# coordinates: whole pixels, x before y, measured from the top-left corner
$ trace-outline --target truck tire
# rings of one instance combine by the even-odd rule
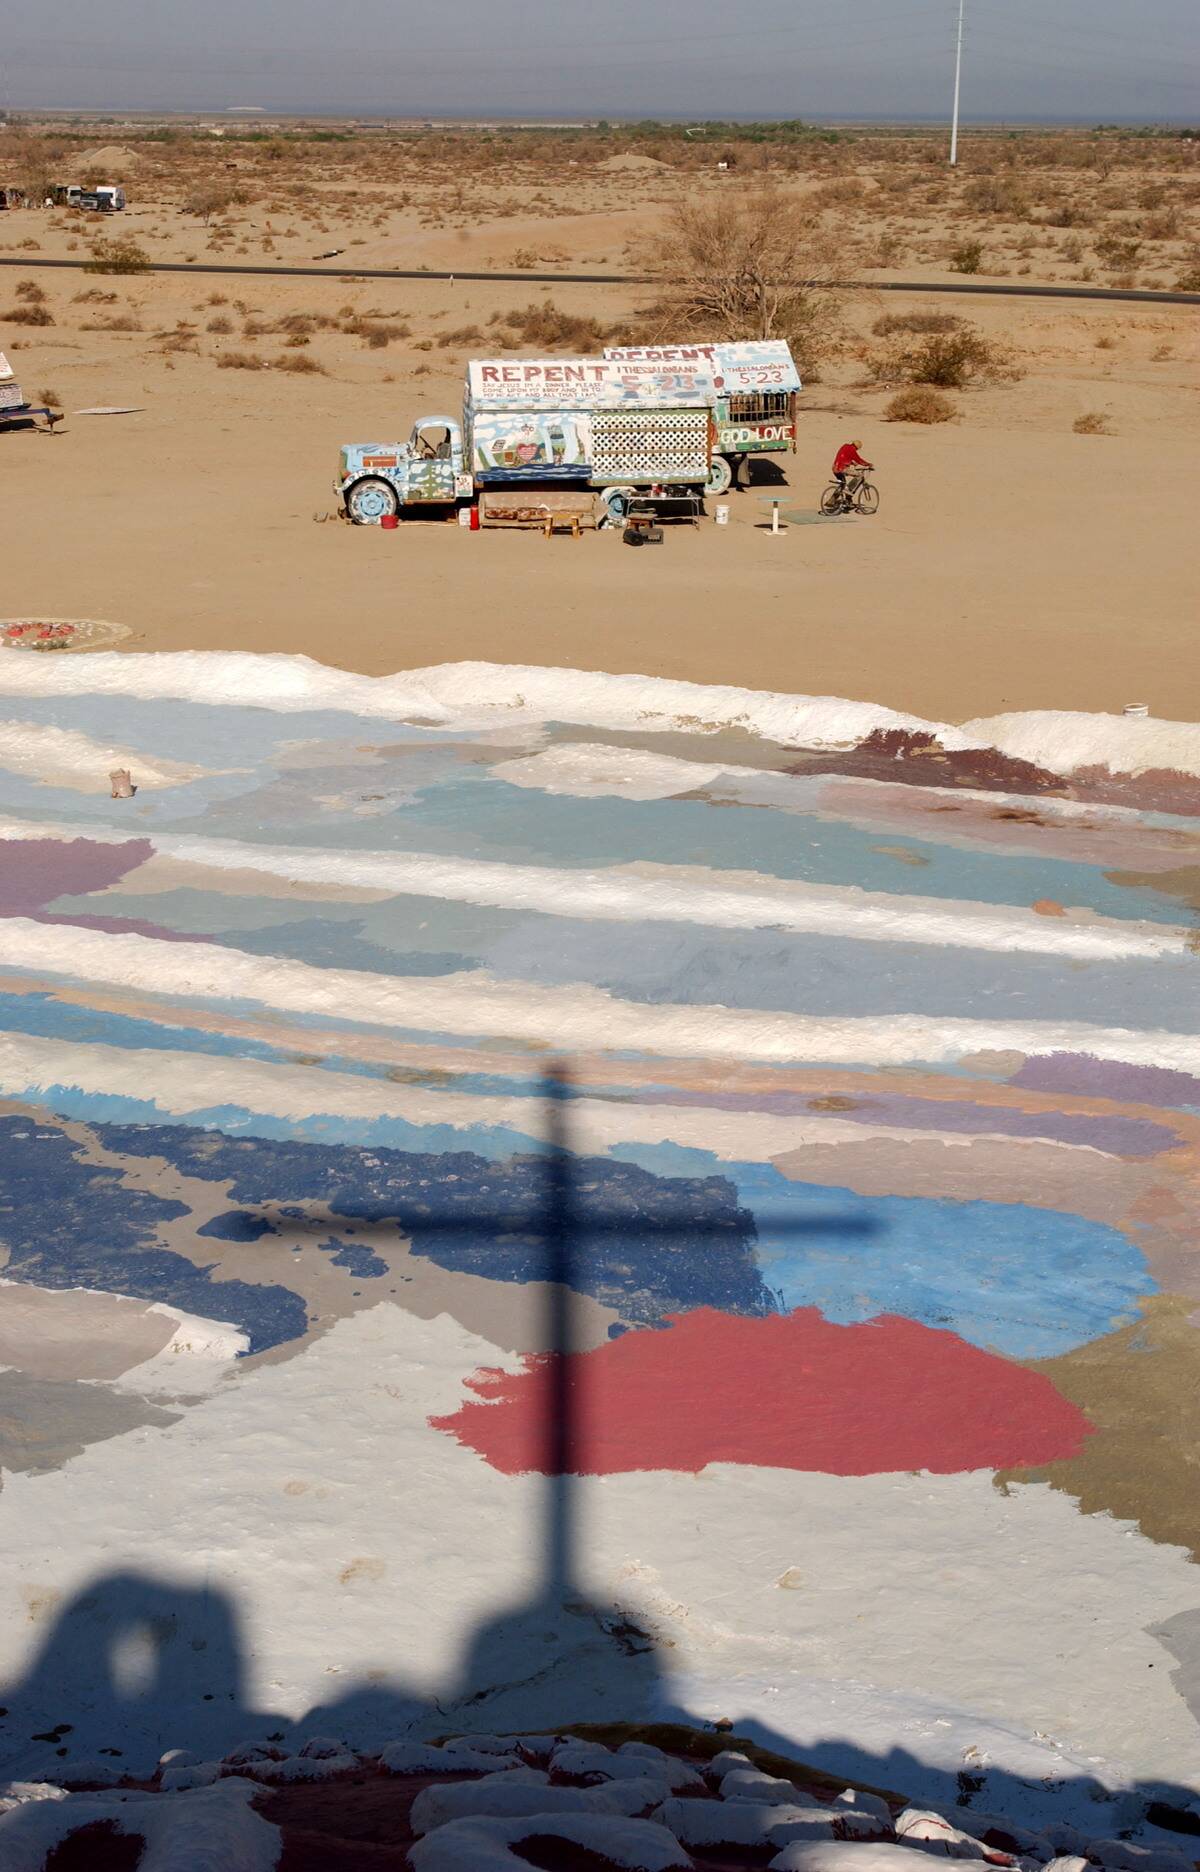
[[[733,470],[729,461],[724,455],[715,455],[712,459],[704,491],[709,495],[720,496],[729,491],[733,480]]]
[[[391,484],[380,477],[364,477],[353,483],[345,495],[346,511],[355,525],[378,524],[384,516],[398,514],[400,502],[397,492]]]

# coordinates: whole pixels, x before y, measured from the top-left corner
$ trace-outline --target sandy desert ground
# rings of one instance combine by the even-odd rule
[[[470,657],[642,672],[877,700],[944,720],[1032,705],[1113,711],[1134,700],[1177,716],[1200,713],[1200,666],[1190,651],[1198,588],[1188,543],[1200,434],[1195,404],[1196,312],[1188,307],[937,299],[868,291],[838,296],[843,335],[804,392],[797,454],[781,458],[795,522],[783,542],[763,537],[763,484],[734,497],[731,528],[672,533],[660,554],[628,554],[614,538],[472,537],[424,521],[392,535],[313,522],[333,507],[332,476],[341,442],[402,437],[421,411],[456,409],[467,356],[538,351],[557,311],[567,352],[646,328],[643,288],[92,275],[5,268],[0,275],[0,331],[27,388],[48,391],[69,415],[57,437],[4,436],[6,614],[112,617],[134,628],[130,649],[230,647],[294,651],[370,673]],[[117,145],[92,167],[127,183],[131,207],[117,222],[20,209],[0,223],[0,257],[73,256],[108,238],[132,238],[153,258],[307,263],[336,246],[361,266],[627,268],[685,193],[742,189],[773,173],[753,146],[731,177],[691,145],[657,156],[601,139],[608,156],[542,139],[310,142],[262,136],[234,146],[210,137]],[[1060,138],[968,144],[962,174],[949,178],[938,145],[894,139],[784,151],[777,185],[804,197],[858,275],[952,279],[948,256],[964,239],[982,242],[981,277],[1173,286],[1193,267],[1199,185],[1190,144]],[[933,428],[882,419],[895,385],[871,380],[880,317],[951,308],[1012,358],[1021,376],[952,393],[956,419]],[[836,446],[857,435],[879,470],[882,510],[868,524],[808,526]],[[63,138],[30,139],[9,170],[81,167]],[[139,406],[124,418],[73,416],[95,404]],[[30,308],[53,324],[14,325]],[[1074,433],[1092,415],[1107,433]]]

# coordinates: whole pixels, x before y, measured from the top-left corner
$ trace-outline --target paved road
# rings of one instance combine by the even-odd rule
[[[423,269],[299,266],[265,266],[241,264],[160,262],[151,264],[149,270],[156,273],[309,278],[491,282],[559,285],[594,284],[651,284],[651,276],[592,273],[543,273],[523,271],[443,271]],[[1169,304],[1200,304],[1200,293],[976,282],[881,281],[848,282],[848,287],[879,291],[1142,302]],[[78,269],[88,266],[89,260],[0,256],[0,267]]]

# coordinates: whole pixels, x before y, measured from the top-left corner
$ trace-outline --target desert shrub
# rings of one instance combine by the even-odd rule
[[[983,258],[983,246],[979,240],[969,240],[961,243],[951,251],[949,258],[950,270],[966,275],[977,274],[980,270]]]
[[[608,341],[609,333],[593,316],[569,312],[559,307],[550,298],[540,302],[531,302],[525,308],[494,316],[490,323],[500,333],[500,346],[511,348],[521,346],[543,353],[562,352],[580,354],[602,348]],[[473,328],[476,338],[483,335]]]
[[[151,263],[145,251],[132,240],[126,238],[97,244],[92,256],[85,264],[85,271],[90,273],[124,275],[143,274],[150,271]]]
[[[132,314],[113,314],[82,322],[80,329],[88,331],[139,332],[142,328],[140,323]]]
[[[1112,433],[1106,414],[1092,410],[1077,417],[1072,425],[1074,433],[1082,435],[1108,435]]]
[[[301,348],[309,345],[311,341],[310,337],[306,332],[298,331],[287,336],[286,343],[289,348]]]
[[[209,320],[206,325],[206,330],[210,333],[218,335],[230,335],[234,328],[232,321],[228,317],[218,314]]]
[[[403,340],[411,336],[411,328],[407,323],[365,319],[355,319],[344,324],[342,329],[348,333],[361,336],[370,349],[385,349],[391,342]],[[432,341],[425,341],[425,348],[432,348]]]
[[[539,256],[534,250],[526,248],[520,248],[512,255],[511,264],[517,270],[532,270],[536,268],[539,262]]]
[[[34,280],[20,280],[15,289],[16,299],[32,303],[43,303],[47,297],[44,289]]]
[[[1094,244],[1097,255],[1105,267],[1115,272],[1127,271],[1136,265],[1141,244],[1138,239],[1119,233],[1111,233],[1097,239]]]
[[[879,318],[871,328],[874,336],[886,337],[901,333],[924,334],[949,332],[960,326],[962,321],[958,316],[948,313],[926,312],[911,312],[886,314]]]
[[[274,360],[273,368],[291,374],[327,374],[325,368],[319,361],[308,355],[295,353],[282,355]]]
[[[206,225],[214,216],[223,216],[234,203],[244,198],[241,192],[223,183],[200,183],[184,196],[181,206],[182,212],[202,219]]]
[[[93,288],[79,292],[72,297],[72,304],[84,303],[109,304],[116,303],[119,296],[116,292],[107,292],[97,288]]]
[[[0,315],[8,324],[32,327],[48,327],[56,324],[53,315],[43,304],[16,304]]]
[[[968,186],[963,197],[966,207],[974,213],[989,214],[1013,220],[1023,219],[1029,212],[1029,204],[1025,193],[1013,178],[1004,176],[982,177]]]
[[[478,325],[468,325],[457,329],[441,333],[437,341],[439,349],[460,348],[481,339],[483,335]]]
[[[953,420],[956,414],[955,408],[949,399],[933,388],[921,385],[913,385],[897,393],[884,408],[885,419],[892,422],[899,421],[923,424],[934,424]]]
[[[239,351],[226,351],[219,355],[217,361],[218,368],[225,369],[260,370],[268,368],[267,360],[258,355]]]
[[[62,409],[62,398],[53,389],[41,389],[36,394],[36,401],[43,406],[56,409]]]
[[[1194,247],[1174,283],[1174,290],[1181,292],[1200,292],[1200,247]]]
[[[930,333],[920,343],[907,346],[897,343],[869,361],[870,373],[879,381],[929,385],[938,388],[960,388],[971,382],[995,382],[1015,379],[1019,372],[1009,355],[969,325],[964,325],[961,329],[947,333]]]

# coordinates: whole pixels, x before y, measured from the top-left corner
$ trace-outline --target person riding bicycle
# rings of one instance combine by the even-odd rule
[[[832,473],[842,492],[843,498],[847,498],[847,484],[850,468],[859,468],[866,470],[873,470],[873,464],[865,460],[859,452],[861,445],[859,441],[855,440],[844,444],[838,450],[833,462]]]

